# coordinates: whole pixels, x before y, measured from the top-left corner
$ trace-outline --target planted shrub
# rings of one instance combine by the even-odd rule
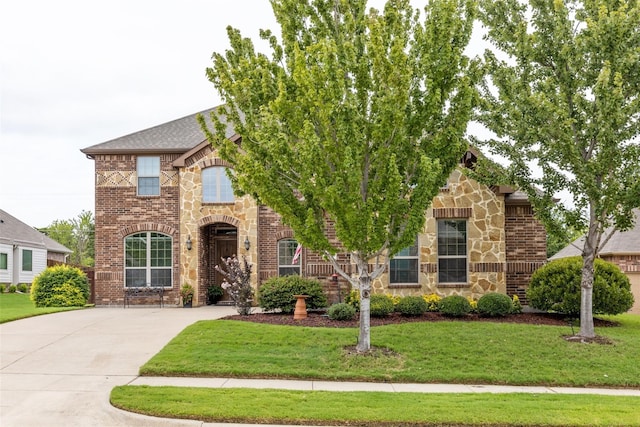
[[[388,295],[375,294],[370,296],[370,315],[373,317],[386,317],[390,314],[394,312],[394,306],[393,299]]]
[[[22,293],[27,293],[28,289],[27,285],[23,283],[24,284],[21,284],[17,285],[17,290]]]
[[[532,277],[527,293],[530,306],[540,310],[560,312],[577,318],[580,313],[582,257],[570,257],[552,261],[535,271]],[[633,296],[630,290],[630,283],[628,277],[622,273],[616,265],[596,258],[595,263],[593,293],[593,314],[619,314],[627,311],[633,306]]]
[[[434,293],[430,294],[421,296],[425,301],[427,304],[427,311],[430,312],[437,312],[439,309],[439,302],[442,298],[438,295]]]
[[[512,313],[517,314],[522,313],[523,307],[522,309],[522,305],[518,296],[514,294],[513,296],[512,303]]]
[[[250,315],[253,304],[254,291],[250,281],[252,266],[243,255],[242,263],[235,254],[231,257],[221,258],[223,264],[215,266],[215,269],[225,277],[221,287],[226,290],[233,301],[237,311],[241,315]]]
[[[207,304],[211,305],[212,304],[216,304],[222,297],[224,293],[222,286],[216,285],[215,284],[213,285],[208,286],[207,291]]]
[[[8,288],[8,292],[11,293],[16,293],[17,289],[17,286],[12,284]]]
[[[355,316],[356,312],[355,308],[351,305],[347,303],[339,303],[331,305],[327,311],[328,319],[335,320],[352,320]]]
[[[346,303],[352,306],[357,311],[361,310],[360,309],[360,299],[359,290],[357,289],[351,289],[349,293],[345,298],[345,303]]]
[[[298,276],[285,276],[283,277],[275,277],[268,280],[260,287],[258,296],[259,304],[263,311],[280,311],[284,313],[294,313],[296,300],[295,295],[309,295],[305,302],[308,309],[314,309],[325,308],[327,305],[327,299],[325,294],[319,281]]]
[[[513,303],[510,297],[505,294],[492,292],[483,295],[477,302],[477,308],[480,315],[491,317],[499,317],[509,315],[513,310]]]
[[[440,301],[439,305],[439,309],[444,315],[454,317],[461,317],[467,315],[471,310],[471,305],[466,297],[458,295],[452,295],[444,298]]]
[[[426,312],[428,307],[426,301],[422,297],[416,296],[405,296],[397,303],[396,310],[404,316],[420,316]]]
[[[78,268],[65,265],[57,265],[46,269],[35,278],[32,284],[30,297],[37,307],[64,307],[81,306],[85,305],[89,296],[89,284],[86,275]]]

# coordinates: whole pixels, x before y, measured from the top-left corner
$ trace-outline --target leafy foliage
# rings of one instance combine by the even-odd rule
[[[222,284],[222,288],[226,290],[232,299],[239,314],[244,315],[250,315],[253,302],[254,291],[250,283],[252,267],[244,256],[242,264],[234,254],[232,257],[222,258],[222,267],[216,264],[215,269],[226,278]]]
[[[237,193],[248,194],[277,212],[303,245],[324,254],[345,279],[361,291],[359,350],[369,350],[369,300],[371,281],[383,273],[388,258],[413,242],[425,221],[424,211],[458,163],[467,146],[464,136],[476,94],[470,70],[476,67],[463,54],[470,37],[475,14],[473,0],[445,0],[427,3],[424,21],[408,0],[389,0],[382,11],[366,10],[366,0],[273,0],[272,7],[282,35],[280,39],[267,29],[259,34],[271,46],[271,57],[256,52],[252,41],[230,26],[227,31],[231,48],[223,54],[215,52],[207,74],[226,104],[211,115],[216,132],[210,132],[203,117],[198,118],[208,138],[234,172],[229,176]],[[342,271],[332,254],[348,251],[359,273],[353,277]],[[241,144],[226,138],[228,121],[233,122],[236,133],[242,137]],[[368,267],[370,260],[376,265],[370,273]]]
[[[423,295],[423,298],[427,304],[427,311],[430,312],[437,312],[439,309],[439,301],[443,298],[438,295],[434,293],[426,295]]]
[[[405,316],[419,316],[423,314],[427,311],[428,307],[427,303],[422,297],[416,296],[404,296],[398,303],[395,310]]]
[[[351,305],[346,303],[338,303],[330,306],[327,312],[329,319],[334,320],[352,320],[355,316],[356,312],[355,308]]]
[[[258,302],[263,311],[275,311],[279,310],[284,313],[293,313],[295,309],[296,299],[294,295],[309,295],[305,302],[308,309],[315,309],[327,307],[327,299],[320,283],[316,280],[310,279],[294,275],[289,276],[274,277],[269,279],[260,287],[258,295]]]
[[[582,262],[580,257],[570,257],[552,261],[537,270],[532,276],[527,293],[530,306],[541,310],[561,312],[576,318],[580,313],[581,295],[580,291]],[[622,273],[616,265],[597,258],[595,263],[593,297],[593,312],[597,314],[618,314],[626,312],[632,307],[634,299],[630,289],[630,283],[628,277]]]
[[[478,118],[496,137],[485,142],[493,153],[507,159],[511,163],[503,175],[503,181],[513,183],[527,193],[535,208],[537,216],[544,221],[550,234],[559,232],[554,225],[554,211],[561,210],[571,230],[586,230],[581,285],[582,298],[580,336],[594,337],[592,289],[594,261],[614,229],[625,230],[631,228],[635,220],[631,212],[640,205],[640,170],[638,163],[640,152],[640,4],[636,1],[600,0],[529,1],[511,0],[487,0],[480,3],[482,21],[488,30],[487,38],[495,48],[485,52],[487,76],[482,85],[482,111]],[[562,191],[571,193],[573,208],[567,208],[555,203],[554,196]]]
[[[223,288],[219,285],[213,284],[214,285],[210,285],[207,289],[207,304],[215,304],[221,299],[224,294]]]
[[[180,290],[180,294],[182,299],[183,305],[190,305],[192,302],[195,290],[194,289],[190,284],[184,283],[186,284],[183,284]]]
[[[467,298],[459,295],[450,295],[442,299],[439,304],[439,308],[442,313],[447,316],[456,317],[460,317],[465,316],[471,312],[471,305]]]
[[[495,317],[505,316],[513,312],[513,302],[511,298],[505,294],[493,292],[489,292],[481,296],[477,303],[477,309],[479,314],[484,316]]]
[[[379,294],[375,294],[370,297],[371,300],[370,313],[372,317],[385,317],[394,312],[395,307],[394,306],[393,300],[390,296],[386,295]]]
[[[32,284],[30,297],[37,307],[63,307],[84,306],[89,298],[89,283],[87,277],[80,269],[66,265],[57,265],[46,269],[35,278]]]
[[[55,220],[45,228],[38,230],[44,233],[49,237],[73,251],[69,258],[69,262],[76,265],[89,266],[94,266],[94,246],[95,220],[92,213],[88,211],[82,211],[77,217],[67,220]]]

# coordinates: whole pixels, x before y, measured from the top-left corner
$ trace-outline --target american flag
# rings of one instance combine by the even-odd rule
[[[292,260],[292,264],[297,264],[299,258],[301,254],[302,249],[302,245],[300,244],[298,244],[296,249]]]

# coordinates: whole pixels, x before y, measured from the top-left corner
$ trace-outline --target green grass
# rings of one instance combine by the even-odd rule
[[[140,369],[141,375],[312,379],[433,383],[459,383],[528,385],[622,387],[640,387],[640,316],[624,315],[615,317],[621,326],[597,329],[597,333],[613,340],[614,345],[579,344],[566,342],[561,335],[571,335],[570,327],[542,326],[484,322],[448,322],[412,323],[374,327],[371,333],[372,346],[392,350],[365,356],[351,354],[344,349],[357,343],[357,328],[315,328],[259,324],[248,322],[219,320],[198,322],[188,327]]]
[[[24,318],[63,311],[78,309],[82,307],[46,307],[36,308],[34,304],[30,299],[28,294],[12,293],[2,293],[0,296],[0,323],[3,323]]]
[[[132,386],[115,387],[111,394],[111,404],[122,409],[155,416],[192,419],[208,422],[227,422],[320,425],[401,426],[534,426],[640,426],[640,398],[584,395],[518,394],[431,394],[364,392],[340,392],[234,389],[220,389]]]

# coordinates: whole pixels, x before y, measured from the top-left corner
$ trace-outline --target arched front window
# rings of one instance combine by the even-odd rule
[[[217,166],[219,167],[210,167],[202,170],[202,197],[203,202],[218,203],[232,202],[235,200],[232,187],[231,182],[226,173],[227,168]]]
[[[301,246],[299,246],[297,241],[292,239],[285,239],[278,241],[278,276],[296,275],[300,275],[301,255]]]
[[[172,287],[172,239],[170,236],[154,232],[142,232],[125,237],[125,287],[136,287],[149,285],[154,286]]]

